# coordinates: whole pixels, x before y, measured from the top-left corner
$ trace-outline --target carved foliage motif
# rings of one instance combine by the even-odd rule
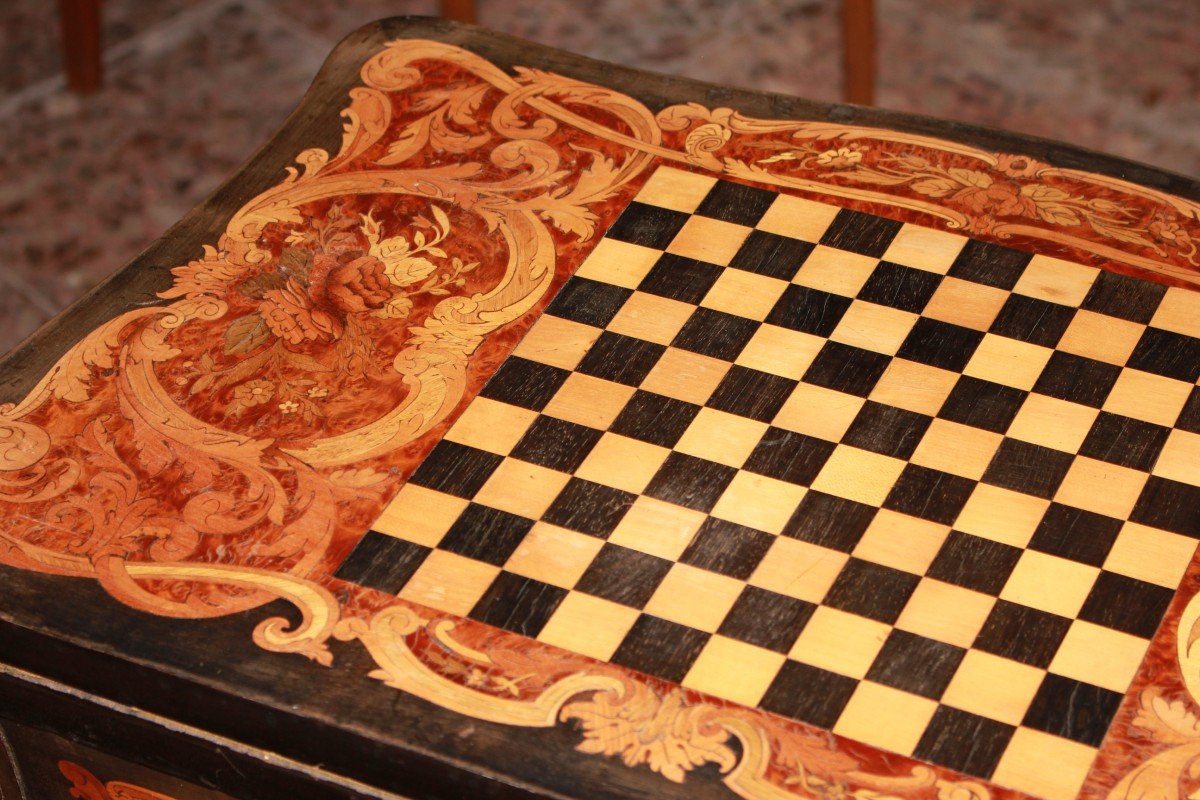
[[[513,76],[465,50],[430,40],[393,41],[362,65],[362,85],[352,90],[339,151],[305,150],[281,182],[245,203],[198,258],[175,269],[161,306],[132,309],[103,325],[70,350],[21,402],[0,407],[0,562],[22,568],[97,579],[118,600],[154,614],[194,618],[236,613],[285,597],[301,611],[301,624],[267,618],[254,633],[258,645],[330,663],[329,637],[362,643],[379,666],[372,677],[461,713],[509,725],[577,725],[585,752],[618,757],[679,782],[697,766],[713,763],[742,797],[985,798],[989,790],[912,763],[900,777],[870,773],[830,738],[748,709],[722,704],[472,623],[437,617],[391,598],[352,608],[338,605],[327,573],[394,493],[421,437],[437,433],[462,402],[487,342],[538,309],[567,269],[563,252],[580,253],[651,164],[668,161],[799,192],[812,192],[993,238],[1033,238],[1195,283],[1199,208],[1193,203],[1118,181],[910,134],[826,123],[750,119],[732,110],[685,104],[655,112],[618,92],[543,71],[518,68]],[[76,784],[89,800],[117,795],[92,780]]]

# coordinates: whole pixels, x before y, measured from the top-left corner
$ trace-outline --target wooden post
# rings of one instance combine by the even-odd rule
[[[447,19],[472,24],[476,22],[476,12],[474,0],[441,0],[441,16]]]
[[[64,65],[68,89],[83,94],[94,92],[100,87],[102,74],[101,53],[101,23],[100,0],[59,0],[60,22]]]
[[[874,89],[876,62],[876,40],[874,0],[842,0],[843,64],[843,89],[845,102],[871,106],[874,102]]]

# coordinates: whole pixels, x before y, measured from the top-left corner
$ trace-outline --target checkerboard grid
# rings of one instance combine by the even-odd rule
[[[1064,300],[1082,304],[1091,294],[1097,273],[1064,262],[1047,263],[1045,259],[1036,258],[1020,272],[1012,291],[1000,290],[1001,294],[996,294],[995,287],[952,276],[943,278],[953,260],[946,257],[930,271],[940,281],[920,314],[905,309],[888,309],[899,313],[878,313],[873,306],[857,297],[878,269],[879,258],[864,258],[860,255],[817,246],[799,273],[787,282],[774,278],[738,282],[731,279],[725,281],[752,299],[748,306],[734,303],[736,298],[711,289],[699,300],[699,305],[688,310],[689,303],[678,306],[680,301],[662,302],[663,297],[636,291],[653,265],[648,254],[632,254],[629,247],[617,248],[627,257],[625,264],[613,270],[615,277],[610,285],[633,291],[607,325],[583,326],[572,330],[574,336],[563,336],[564,328],[580,325],[576,322],[564,325],[561,318],[545,315],[539,325],[558,326],[557,335],[543,337],[546,342],[571,342],[572,346],[538,350],[537,326],[516,353],[550,365],[555,369],[573,370],[605,328],[611,332],[614,328],[664,349],[658,360],[687,362],[687,351],[677,351],[674,357],[669,356],[676,349],[669,346],[701,308],[728,314],[731,312],[746,314],[748,308],[758,309],[748,317],[757,324],[770,315],[773,301],[794,285],[844,299],[846,309],[826,335],[831,341],[884,351],[879,354],[889,358],[903,348],[913,327],[923,318],[957,326],[981,334],[974,356],[966,364],[934,366],[904,359],[892,359],[876,386],[867,391],[865,398],[840,393],[836,388],[813,387],[810,383],[799,383],[792,395],[804,393],[804,400],[810,400],[814,388],[857,403],[859,410],[867,402],[888,406],[888,401],[897,401],[896,386],[903,385],[905,376],[900,372],[927,372],[930,370],[946,372],[945,396],[937,403],[936,398],[922,398],[919,393],[900,402],[900,407],[908,404],[907,413],[922,414],[931,420],[931,425],[940,423],[946,429],[933,439],[935,445],[927,447],[922,439],[915,453],[905,460],[859,449],[841,442],[847,426],[837,415],[818,415],[819,422],[809,420],[792,426],[802,428],[808,424],[828,426],[818,433],[832,434],[830,443],[835,447],[826,462],[832,461],[847,475],[861,470],[863,458],[877,469],[887,463],[900,478],[915,464],[927,470],[950,470],[946,474],[971,482],[972,487],[961,512],[969,517],[966,526],[975,532],[954,530],[953,535],[974,535],[976,538],[998,538],[1000,546],[1017,548],[1021,553],[1012,573],[1021,577],[1017,587],[1008,593],[1013,597],[1004,597],[1007,589],[1000,589],[998,600],[991,598],[993,606],[1000,603],[1019,608],[1049,607],[1040,610],[1050,614],[1072,611],[1060,617],[1068,622],[1061,649],[1055,652],[1051,663],[1036,667],[971,647],[970,635],[964,634],[962,624],[984,626],[994,612],[990,605],[985,618],[980,618],[988,600],[978,601],[987,596],[925,575],[931,561],[951,534],[950,524],[955,522],[957,514],[936,522],[886,510],[879,512],[873,525],[881,519],[905,530],[906,536],[925,543],[918,555],[888,549],[886,534],[870,535],[870,528],[849,554],[813,543],[779,536],[780,530],[768,530],[772,537],[768,555],[772,549],[802,546],[808,553],[788,553],[792,557],[821,561],[813,555],[830,556],[842,565],[838,571],[825,569],[816,572],[829,591],[847,565],[874,565],[913,577],[915,583],[904,607],[890,612],[899,614],[889,623],[845,611],[822,604],[826,600],[819,589],[810,587],[791,593],[805,596],[791,598],[815,606],[795,645],[787,652],[791,659],[774,650],[750,644],[714,632],[721,626],[722,614],[711,614],[708,623],[694,622],[692,630],[702,630],[704,637],[693,637],[688,647],[682,648],[697,658],[689,665],[688,673],[675,677],[695,687],[722,694],[722,688],[737,684],[737,696],[731,698],[752,705],[758,702],[780,679],[786,667],[795,663],[807,668],[817,668],[838,676],[851,678],[854,684],[850,697],[831,727],[859,738],[871,741],[872,733],[867,727],[879,729],[877,718],[871,726],[863,727],[858,720],[867,720],[866,707],[874,708],[876,717],[881,706],[895,709],[899,718],[933,720],[938,715],[957,711],[960,716],[946,724],[961,727],[965,718],[961,712],[979,713],[979,719],[991,719],[1020,731],[1020,703],[1012,698],[994,699],[984,704],[978,696],[997,674],[1006,673],[1007,684],[1024,686],[1027,705],[1048,674],[1087,683],[1088,679],[1114,687],[1121,684],[1121,676],[1090,676],[1081,652],[1086,651],[1085,645],[1102,642],[1111,650],[1114,647],[1125,653],[1145,648],[1143,639],[1102,625],[1075,618],[1081,605],[1101,574],[1121,576],[1123,572],[1130,578],[1151,579],[1172,588],[1171,580],[1177,580],[1172,570],[1153,571],[1137,564],[1139,548],[1120,544],[1132,536],[1140,546],[1150,539],[1173,555],[1176,562],[1186,559],[1187,543],[1179,541],[1180,535],[1156,527],[1124,522],[1105,562],[1067,576],[1067,583],[1076,586],[1075,597],[1039,597],[1036,591],[1039,575],[1044,577],[1048,566],[1062,568],[1060,557],[1027,548],[1036,530],[1029,530],[1028,520],[1023,528],[1020,520],[997,520],[987,518],[1002,506],[994,501],[998,498],[1008,500],[1008,495],[1019,494],[1012,489],[992,486],[977,465],[971,467],[972,459],[956,470],[948,460],[947,444],[953,442],[956,431],[981,429],[938,416],[946,401],[966,378],[984,381],[1023,393],[1036,390],[1024,399],[1045,397],[1066,405],[1055,405],[1049,409],[1035,407],[1029,413],[1070,418],[1070,414],[1088,406],[1036,392],[1037,379],[1041,376],[1030,371],[998,369],[997,361],[1011,360],[1015,349],[1018,361],[1027,361],[1031,352],[1045,357],[1034,359],[1035,363],[1048,363],[1055,352],[1083,355],[1101,363],[1109,363],[1118,370],[1118,383],[1130,374],[1142,381],[1172,381],[1186,387],[1187,383],[1174,376],[1157,375],[1127,367],[1129,356],[1133,354],[1136,343],[1131,348],[1127,342],[1132,336],[1108,349],[1097,345],[1087,334],[1071,335],[1075,318],[1083,317],[1089,326],[1094,322],[1082,312],[1076,312],[1062,336],[1066,347],[1052,347],[1021,340],[1036,337],[1009,338],[988,332],[1013,298],[1025,298],[1069,307],[1060,302]],[[577,590],[578,577],[574,578],[574,583],[551,575],[541,575],[559,591],[559,601],[542,630],[559,644],[585,650],[591,647],[593,652],[589,653],[601,658],[610,657],[604,652],[617,646],[610,642],[598,647],[594,642],[572,641],[572,627],[554,619],[561,611],[563,618],[574,615],[581,621],[593,625],[598,618],[604,620],[614,631],[627,631],[652,611],[659,611],[661,617],[650,616],[650,619],[665,619],[672,616],[694,618],[697,612],[677,599],[700,591],[707,597],[720,597],[721,608],[730,609],[747,592],[741,586],[750,585],[757,589],[755,575],[761,573],[759,581],[770,586],[772,580],[771,558],[765,556],[748,579],[738,580],[679,562],[690,533],[694,535],[701,522],[702,514],[693,517],[692,529],[681,532],[670,542],[661,542],[645,548],[655,551],[655,559],[665,556],[665,571],[659,570],[659,581],[672,589],[661,596],[665,599],[654,603],[655,591],[640,609],[603,600]],[[902,655],[905,653],[905,642],[893,645],[893,639],[902,640],[901,634],[921,636],[923,640],[962,650],[962,663],[953,672],[938,699],[890,686],[887,670],[876,667],[876,660],[885,649]],[[777,377],[793,380],[802,376],[810,366],[802,362],[810,356],[814,359],[819,351],[804,338],[812,333],[793,336],[801,361],[771,366],[763,356],[771,352],[770,345],[763,347],[760,354],[753,348],[754,339],[771,326],[759,325],[744,349],[732,360],[751,362],[754,366],[766,366],[784,374]],[[892,487],[855,485],[851,492],[842,490],[842,483],[826,476],[824,469],[808,487],[797,487],[812,492],[820,486],[834,494],[857,493],[848,499],[886,506]],[[1195,477],[1186,466],[1186,455],[1195,451],[1183,431],[1171,431],[1172,440],[1178,454],[1167,468],[1168,474],[1195,485]],[[933,611],[938,605],[936,599],[954,597],[958,602],[957,608],[970,609],[973,603],[963,603],[965,597],[973,597],[976,619],[947,626]],[[586,424],[590,418],[596,430],[604,430],[606,414],[610,425],[613,410],[581,409],[563,403],[564,415],[576,424]],[[1005,438],[1009,426],[992,424],[1001,431],[984,431],[993,435],[978,443],[976,462],[987,461],[990,447],[993,455],[1010,442],[1022,442],[1022,438]],[[872,743],[902,752],[913,752],[920,743],[921,729],[915,731],[911,723],[895,729],[903,731],[903,735],[892,736],[892,741],[875,741]],[[708,248],[702,255],[727,261],[736,254],[736,248],[705,243],[700,235],[700,246],[686,241],[675,249],[675,255],[698,255],[688,248],[699,246]],[[858,650],[839,657],[836,653],[831,653],[821,637],[833,635],[845,642],[847,631],[860,631]],[[931,265],[905,258],[903,245],[906,238],[928,237],[928,232],[905,225],[887,255],[910,261],[920,270]],[[1115,406],[1146,423],[1161,423],[1170,416],[1170,409],[1154,408],[1144,412],[1126,401]],[[1163,330],[1179,333],[1195,333],[1190,330],[1178,331],[1188,324],[1186,316],[1173,309],[1182,302],[1173,296],[1169,303],[1173,307]],[[1044,448],[1046,451],[1059,450],[1070,455],[1073,448],[1061,437],[1053,441],[1037,441],[1037,434],[1025,434],[1026,444]],[[527,535],[536,541],[550,541],[554,535],[563,535],[561,530],[548,528],[545,523],[537,523]],[[742,677],[747,671],[765,674],[770,680],[761,680],[747,689],[747,681],[729,681],[734,664]],[[707,363],[710,374],[699,382],[703,387],[717,384],[722,368],[728,373],[730,366]],[[587,562],[607,545],[594,543],[591,547],[576,547],[578,558]],[[1089,478],[1096,479],[1091,472],[1076,481],[1085,489],[1077,488],[1070,495],[1071,499],[1085,501]],[[676,398],[699,405],[696,401],[705,402],[703,388],[687,387],[683,392],[687,398]],[[1037,428],[1031,424],[1016,425],[1025,406],[1018,406],[1012,424],[1018,437]],[[586,263],[579,276],[591,280],[604,277],[601,270]],[[508,563],[493,566],[491,571],[480,573],[480,580],[492,583]],[[1097,416],[1108,408],[1109,398],[1087,398]],[[724,233],[740,233],[743,244],[753,229],[744,225],[744,231],[733,230],[737,226],[724,222]],[[802,414],[786,414],[786,406],[771,417],[777,425],[780,421],[803,417]],[[1119,320],[1140,326],[1144,332],[1158,321],[1153,313],[1149,319],[1133,323],[1132,320]],[[725,275],[735,274],[735,268],[724,268],[710,286],[719,288]],[[742,469],[735,473],[742,481],[761,479],[763,477]],[[640,261],[644,268],[640,280],[634,280],[638,271],[635,267],[631,276],[628,261]],[[809,239],[818,240],[823,232],[809,221]],[[626,491],[637,488],[627,477],[612,481],[625,484],[619,488]],[[1138,658],[1125,657],[1118,660],[1125,664],[1130,675]],[[747,505],[744,502],[727,504],[732,516]],[[557,391],[540,416],[553,414]],[[579,565],[559,573],[565,576],[581,576]],[[512,460],[508,453],[500,453],[494,444],[490,450],[506,457],[505,464]],[[714,518],[721,516],[721,501],[713,509]],[[626,314],[622,319],[622,312],[627,307],[644,312]],[[951,301],[938,301],[939,292],[950,295]],[[640,494],[636,503],[650,504],[650,499]],[[1024,672],[1024,680],[1015,680],[1010,673]],[[701,457],[708,456],[711,459],[720,455],[700,450]],[[768,289],[778,294],[765,299],[760,298]],[[1028,734],[1012,734],[1014,740],[1028,738]],[[681,372],[686,378],[695,375],[695,370]],[[670,381],[660,380],[654,386],[668,386]],[[511,566],[519,572],[522,558]],[[602,441],[617,435],[605,432]],[[659,448],[658,456],[666,453],[670,448]],[[804,494],[797,494],[793,500],[798,504]],[[855,321],[855,325],[842,325],[843,320]],[[944,366],[958,366],[962,374]],[[765,422],[757,421],[765,436]],[[762,218],[769,221],[773,217],[769,211]],[[778,528],[777,526],[759,524],[759,528]],[[674,240],[665,249],[670,254],[673,248]],[[784,334],[797,334],[784,328],[779,328]],[[579,376],[579,372],[571,372],[568,380]],[[1174,392],[1186,401],[1186,392]],[[1064,577],[1050,569],[1051,577]],[[675,452],[687,452],[687,444]],[[898,374],[888,381],[889,371]],[[693,229],[702,230],[703,226],[693,224]],[[920,534],[914,533],[915,528],[924,528]],[[1091,584],[1086,583],[1086,576],[1093,578]],[[897,326],[906,326],[903,331],[896,331]],[[1114,510],[1107,506],[1100,513]],[[1125,518],[1134,510],[1126,509]],[[827,214],[826,225],[833,220]],[[1107,477],[1102,465],[1101,477]],[[1101,568],[1113,570],[1102,574]],[[759,298],[754,297],[754,290],[758,290]],[[704,412],[713,412],[711,408],[704,408]],[[1050,499],[1059,499],[1053,492]],[[1126,316],[1136,316],[1126,310]],[[1091,330],[1084,325],[1084,333]],[[1035,676],[1043,678],[1035,683]],[[715,360],[705,356],[709,363]],[[696,216],[689,217],[689,224]],[[729,466],[731,470],[739,465]]]

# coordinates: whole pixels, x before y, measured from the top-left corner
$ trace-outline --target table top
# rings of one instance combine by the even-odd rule
[[[874,110],[814,103],[623,70],[470,27],[402,18],[365,27],[338,46],[299,108],[267,146],[156,245],[16,351],[1,365],[0,696],[41,725],[72,697],[153,716],[154,723],[308,775],[331,797],[836,797],[965,800],[1167,797],[1197,788],[1191,765],[1200,751],[1200,569],[1194,559],[1200,527],[1200,187],[1194,181],[1063,145]],[[295,796],[292,787],[251,772],[201,776],[235,797]]]

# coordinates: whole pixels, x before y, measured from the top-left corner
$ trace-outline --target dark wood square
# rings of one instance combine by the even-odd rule
[[[746,586],[718,630],[719,634],[779,653],[787,653],[817,608],[815,604],[794,598],[783,596],[755,586]]]
[[[896,621],[920,580],[918,576],[875,563],[851,557],[841,571],[823,601],[824,605],[861,616],[891,624]]]
[[[858,294],[859,299],[898,309],[915,313],[921,312],[942,282],[942,277],[936,273],[909,267],[885,261],[881,261],[875,268]]]
[[[664,252],[639,284],[638,290],[692,304],[698,304],[713,286],[723,270],[720,266]]]
[[[606,237],[655,249],[665,249],[686,222],[689,215],[673,210],[634,201],[629,204],[621,215],[607,231]]]
[[[812,243],[759,230],[752,231],[730,262],[728,266],[762,275],[790,281],[798,272],[814,248]]]
[[[629,289],[576,276],[568,281],[547,307],[545,313],[600,328],[607,326],[633,292]]]
[[[898,629],[893,629],[866,675],[866,679],[914,694],[933,699],[939,699],[956,672],[966,651],[961,648]]]
[[[774,536],[743,525],[711,517],[703,523],[693,539],[680,557],[680,562],[742,580],[748,579],[772,545]]]
[[[853,301],[851,298],[791,283],[778,300],[765,321],[770,324],[819,336],[827,337],[832,333]]]
[[[531,528],[534,521],[514,514],[471,502],[459,516],[446,533],[438,545],[440,549],[497,566],[502,566],[514,552]]]
[[[612,432],[664,447],[672,447],[677,443],[699,412],[701,407],[683,401],[639,389],[633,395],[609,428]]]
[[[564,589],[512,573],[502,572],[478,601],[468,616],[478,621],[531,637],[537,637],[568,592]]]
[[[648,496],[703,512],[711,511],[736,473],[736,469],[678,452],[672,452],[651,480],[645,491]]]
[[[639,609],[643,608],[650,599],[671,568],[672,562],[661,558],[606,542],[576,585],[576,589],[620,604]]]
[[[745,463],[743,468],[749,471],[792,483],[806,486],[812,483],[837,445],[811,436],[771,427],[763,436]]]
[[[574,472],[584,460],[601,437],[603,432],[583,425],[547,416],[538,416],[510,453],[513,457],[563,472]]]
[[[683,679],[707,642],[709,635],[689,627],[648,615],[642,615],[637,620],[611,659],[615,664],[677,682]]]
[[[634,494],[575,477],[572,477],[544,514],[542,520],[556,525],[590,535],[605,538],[615,529],[636,498]]]
[[[853,550],[879,510],[873,506],[811,490],[805,496],[783,530],[782,535],[848,553]]]

